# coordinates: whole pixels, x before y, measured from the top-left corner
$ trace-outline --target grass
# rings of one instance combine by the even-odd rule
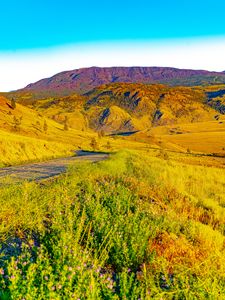
[[[73,151],[79,148],[88,148],[92,137],[97,137],[96,133],[89,131],[85,131],[69,128],[69,130],[64,130],[64,124],[60,124],[52,119],[47,118],[48,116],[41,112],[37,112],[27,107],[21,105],[17,103],[15,108],[13,109],[10,101],[0,95],[0,166],[6,166],[14,164],[21,164],[26,162],[49,159],[55,157],[71,155]]]
[[[55,181],[43,184],[29,183],[25,182],[20,184],[1,187],[0,209],[0,221],[1,250],[0,265],[1,299],[176,299],[223,299],[225,295],[225,223],[224,219],[225,207],[224,185],[225,177],[225,170],[214,167],[195,166],[181,163],[162,155],[153,156],[150,152],[126,150],[113,154],[109,160],[96,164],[82,163],[75,167],[71,166],[67,173]]]
[[[43,160],[53,158],[60,156],[68,156],[72,154],[73,147],[71,145],[63,143],[52,142],[42,139],[38,139],[30,137],[22,136],[17,134],[9,133],[0,130],[0,167],[6,166],[25,163],[27,162]]]
[[[224,118],[221,118],[220,121],[214,121],[193,123],[189,123],[170,126],[164,126],[152,129],[152,133],[159,137],[163,141],[165,145],[172,143],[173,145],[177,145],[184,149],[189,149],[194,152],[211,153],[216,153],[220,154],[225,155],[225,144],[224,140],[225,126]]]

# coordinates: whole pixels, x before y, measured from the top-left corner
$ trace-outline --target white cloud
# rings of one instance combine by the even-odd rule
[[[6,53],[0,53],[0,91],[7,91],[21,88],[32,82],[51,76],[59,72],[83,67],[100,66],[166,66],[182,68],[199,69],[205,69],[215,71],[220,71],[225,70],[225,61],[224,57],[225,49],[225,36],[219,38],[174,40],[149,42],[143,41],[110,42],[90,44],[70,45],[50,49],[46,49]]]

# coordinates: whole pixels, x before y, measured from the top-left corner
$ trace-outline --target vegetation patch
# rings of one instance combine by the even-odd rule
[[[223,299],[225,295],[225,265],[224,261],[225,247],[225,224],[224,220],[225,206],[224,187],[225,173],[224,169],[187,165],[165,158],[151,156],[145,152],[123,151],[111,156],[109,160],[96,164],[83,163],[69,169],[67,174],[62,176],[55,181],[43,184],[26,183],[1,187],[0,235],[1,239],[0,273],[1,299]]]

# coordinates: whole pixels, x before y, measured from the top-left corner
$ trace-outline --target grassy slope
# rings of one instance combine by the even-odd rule
[[[224,233],[225,227],[224,217],[225,209],[224,185],[225,177],[225,169],[186,165],[170,160],[154,157],[153,153],[124,151],[112,156],[110,160],[99,164],[83,164],[69,171],[67,175],[43,187],[33,183],[1,188],[0,234],[2,240],[10,240],[15,243],[6,247],[0,260],[1,267],[0,278],[3,294],[11,299],[79,299],[223,299],[225,295]],[[21,239],[24,243],[21,254],[17,252]],[[7,260],[8,253],[14,253],[15,257],[11,262]]]
[[[39,112],[63,125],[66,116],[68,120],[69,127],[78,130],[86,130],[90,127],[96,130],[103,130],[106,132],[115,132],[139,130],[143,132],[125,140],[134,141],[140,141],[152,144],[152,134],[159,141],[158,146],[164,145],[167,149],[182,151],[192,150],[196,152],[224,154],[225,145],[223,141],[224,140],[225,120],[224,116],[210,106],[215,106],[218,101],[223,105],[223,92],[221,97],[214,96],[209,105],[207,105],[207,93],[220,91],[224,92],[224,86],[192,87],[170,87],[162,85],[151,85],[124,83],[115,83],[101,86],[86,94],[85,96],[73,95],[61,98],[35,99],[33,94],[17,94],[19,101],[33,108]],[[157,118],[157,111],[163,114],[160,118]]]
[[[90,149],[90,139],[96,135],[86,132],[90,127],[99,130],[103,130],[107,132],[141,130],[141,132],[136,134],[132,137],[115,139],[105,138],[98,141],[99,149],[106,150],[107,141],[111,142],[110,151],[125,147],[132,148],[145,148],[151,145],[177,151],[187,151],[200,152],[209,154],[214,153],[224,155],[225,146],[224,142],[225,120],[224,116],[205,104],[207,92],[223,91],[224,86],[199,87],[190,88],[186,87],[171,87],[159,85],[127,84],[119,83],[100,86],[84,96],[74,95],[62,98],[34,99],[32,94],[18,94],[19,101],[36,110],[31,109],[18,104],[16,109],[11,116],[6,113],[0,118],[0,128],[12,132],[14,113],[18,118],[22,115],[28,115],[27,119],[23,117],[20,134],[58,144],[56,150],[52,152],[52,156],[58,155],[64,155],[63,144],[65,144],[65,150],[74,149],[78,147]],[[16,141],[15,148],[19,149],[18,154],[14,160],[4,157],[4,163],[13,163],[18,160],[22,162],[28,156]],[[46,117],[49,125],[48,134],[43,134],[43,124]],[[42,147],[43,156],[37,149],[40,154],[36,157],[50,157],[50,151]],[[68,118],[69,132],[62,131],[66,116]],[[160,119],[154,118],[154,114],[158,110],[164,114]],[[31,154],[36,151],[30,150],[29,159],[35,159],[35,155]],[[215,102],[219,99],[223,103],[221,97],[215,97]],[[52,150],[53,143],[48,148]],[[7,151],[8,156],[13,151]],[[106,117],[102,117],[106,110]],[[219,119],[215,120],[217,114]],[[1,153],[4,154],[4,148]]]
[[[154,134],[159,137],[163,141],[165,145],[171,143],[181,146],[185,149],[189,149],[192,151],[207,153],[217,153],[225,156],[225,142],[224,138],[225,134],[225,118],[222,116],[219,121],[210,121],[206,122],[194,123],[181,124],[174,126],[167,126],[155,128],[150,131]]]
[[[48,119],[46,115],[35,111],[27,107],[17,104],[15,109],[12,109],[8,100],[3,97],[0,97],[0,166],[22,163],[27,161],[40,160],[58,156],[71,155],[73,151],[79,147],[89,148],[89,146],[91,137],[96,135],[90,132],[84,132],[79,130],[71,129],[68,131],[64,131],[62,125],[52,119]],[[47,131],[44,130],[44,125],[45,121],[47,125]]]
[[[163,125],[181,123],[206,121],[213,120],[214,116],[219,113],[204,103],[207,99],[205,92],[213,89],[210,87],[205,88],[197,87],[170,87],[158,84],[153,85],[125,83],[112,83],[114,84],[103,85],[94,89],[83,96],[79,95],[72,95],[67,97],[57,98],[43,98],[35,99],[35,95],[17,93],[15,96],[19,102],[29,106],[63,123],[63,121],[66,114],[69,119],[71,127],[78,129],[78,127],[84,127],[89,122],[90,127],[97,129],[103,129],[108,132],[119,131],[123,131],[131,129],[145,129],[149,128],[153,125]],[[163,115],[158,118],[155,116],[156,111],[160,111]],[[104,116],[105,109],[109,109],[109,113]],[[223,87],[217,87],[219,90]]]

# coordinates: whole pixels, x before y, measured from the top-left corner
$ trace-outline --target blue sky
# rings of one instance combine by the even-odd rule
[[[225,0],[140,0],[136,1],[130,0],[99,1],[81,0],[41,0],[37,1],[19,0],[2,0],[0,4],[1,15],[0,20],[0,91],[6,91],[21,88],[44,77],[48,77],[65,70],[93,66],[168,66],[181,68],[204,69],[221,71],[225,69],[224,55],[225,51]]]
[[[74,43],[99,41],[124,40],[144,40],[178,38],[205,36],[225,35],[225,0],[139,0],[135,1],[131,0],[116,0],[112,1],[108,0],[97,0],[93,1],[87,0],[44,0],[35,1],[19,0],[2,0],[0,6],[1,11],[0,26],[1,30],[0,47],[0,51],[9,50],[40,48]]]

